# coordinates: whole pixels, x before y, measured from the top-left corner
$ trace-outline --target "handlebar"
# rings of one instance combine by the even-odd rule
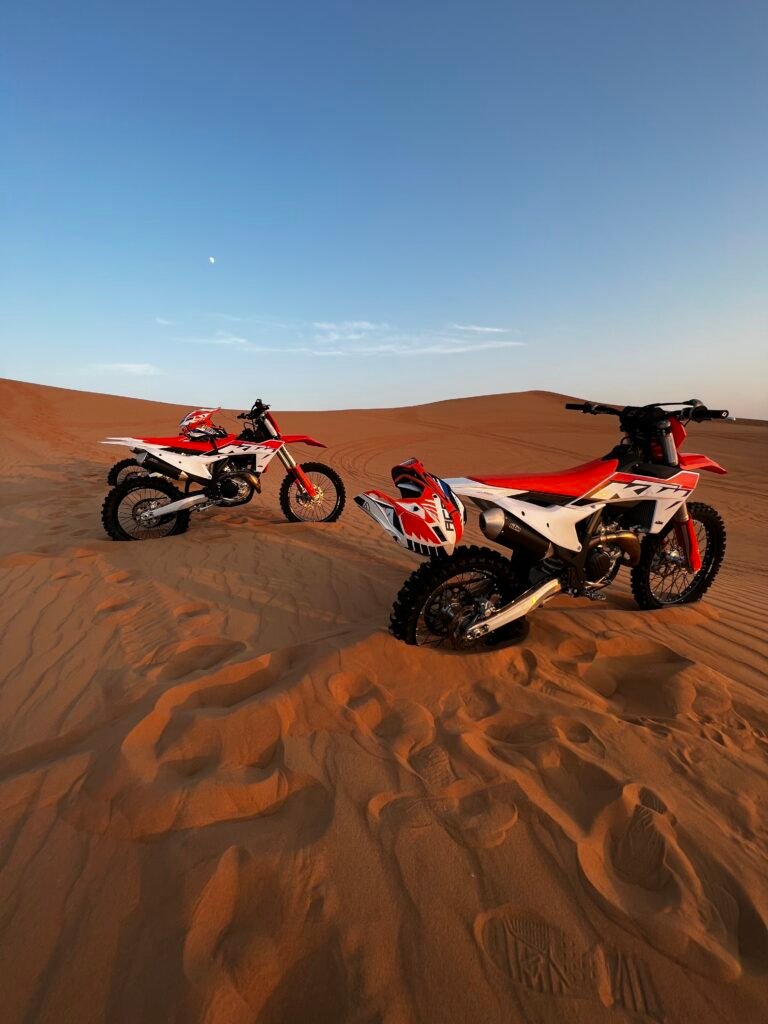
[[[619,410],[613,408],[605,405],[591,403],[586,401],[585,403],[565,403],[565,409],[572,411],[580,411],[586,414],[591,414],[593,415],[604,414],[620,416]]]
[[[571,411],[580,411],[585,414],[597,415],[602,414],[617,416],[624,420],[644,421],[647,423],[660,421],[672,417],[679,418],[683,415],[696,422],[728,419],[730,415],[729,411],[724,409],[709,409],[698,400],[694,399],[683,402],[657,403],[639,407],[626,406],[622,411],[609,406],[589,402],[577,403],[565,403],[565,409]],[[687,408],[675,411],[668,411],[661,407],[665,405],[680,405]]]
[[[269,410],[270,406],[262,401],[261,399],[257,399],[250,410],[251,411],[238,414],[236,418],[246,420],[253,420],[260,417]]]

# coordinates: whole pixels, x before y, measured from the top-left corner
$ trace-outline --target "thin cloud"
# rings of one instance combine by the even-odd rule
[[[202,337],[190,337],[177,339],[185,343],[200,344],[204,345],[245,346],[251,344],[248,338],[219,331],[214,336]]]
[[[521,347],[527,343],[522,340],[513,340],[502,335],[520,333],[507,328],[475,325],[454,325],[450,328],[427,328],[410,332],[381,323],[365,320],[281,322],[289,332],[279,335],[279,341],[271,335],[273,326],[279,323],[274,317],[247,317],[249,324],[248,337],[225,330],[215,330],[209,334],[176,338],[176,342],[198,345],[227,346],[235,353],[269,353],[326,358],[353,358],[435,356],[458,356]],[[216,315],[228,319],[229,313]]]
[[[361,340],[369,336],[366,333],[349,331],[349,332],[330,330],[323,334],[314,334],[314,340],[323,343],[329,343],[341,341],[354,341]]]
[[[407,356],[422,355],[456,355],[525,346],[525,342],[504,340],[483,342],[476,344],[458,342],[453,339],[437,339],[425,344],[409,344],[400,342],[386,343],[367,347],[351,354],[387,354]]]
[[[270,352],[328,357],[362,358],[380,356],[410,357],[428,355],[459,355],[484,351],[521,347],[525,346],[525,342],[504,340],[483,342],[475,344],[463,343],[454,339],[424,339],[418,342],[398,341],[388,341],[362,346],[327,348],[314,348],[310,346],[288,347],[279,347],[267,345],[249,345],[246,350],[265,353]]]
[[[464,325],[455,323],[450,325],[452,329],[465,332],[484,333],[510,333],[509,328],[504,328],[492,326],[470,325]]]
[[[160,317],[156,317],[154,322],[158,325],[171,327],[176,325],[173,321]]]
[[[129,376],[154,376],[163,373],[158,367],[148,363],[103,363],[101,364],[92,364],[85,368],[85,372],[94,375],[115,374]]]
[[[312,327],[319,332],[314,335],[314,341],[321,344],[346,343],[366,340],[372,334],[379,334],[384,331],[392,330],[387,323],[376,323],[364,320],[348,320],[350,321],[332,322],[318,321],[312,322]]]
[[[316,330],[345,332],[348,331],[367,331],[388,329],[390,327],[385,323],[375,323],[363,320],[357,321],[327,322],[313,322],[312,325]]]

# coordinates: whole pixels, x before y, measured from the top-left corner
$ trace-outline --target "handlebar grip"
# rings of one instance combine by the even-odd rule
[[[565,403],[564,409],[571,411],[581,411],[586,412],[589,406],[585,403]]]
[[[692,412],[692,420],[699,422],[710,420],[721,420],[728,419],[730,414],[728,410],[722,409],[723,410],[709,409],[703,406],[695,408]]]

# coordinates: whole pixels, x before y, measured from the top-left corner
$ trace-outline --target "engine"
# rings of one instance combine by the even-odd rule
[[[621,528],[617,522],[604,525],[603,530],[590,541],[589,548],[584,567],[585,578],[593,588],[603,587],[611,583],[621,565],[636,565],[640,557],[640,541],[635,533]]]
[[[593,586],[605,586],[613,580],[614,570],[622,557],[622,550],[616,545],[608,545],[598,544],[590,550],[585,563],[585,575],[588,582]]]
[[[260,491],[260,483],[258,477],[251,472],[239,473],[228,473],[216,482],[216,500],[220,505],[230,507],[248,503],[253,496],[254,491]]]

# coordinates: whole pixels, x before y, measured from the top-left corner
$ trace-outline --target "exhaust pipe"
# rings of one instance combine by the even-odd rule
[[[529,589],[508,605],[482,622],[476,624],[469,629],[465,635],[465,640],[474,640],[500,628],[515,620],[527,615],[553,597],[562,590],[562,585],[559,579],[551,579]]]
[[[626,559],[622,564],[634,566],[639,563],[641,552],[641,543],[637,535],[631,531],[617,531],[598,534],[589,540],[588,546],[590,550],[600,545],[615,545],[620,548]]]
[[[257,475],[250,471],[237,471],[239,472],[225,475],[218,483],[218,489],[219,493],[227,502],[237,498],[240,494],[238,483],[244,481],[252,487],[251,497],[253,492],[260,493],[261,489],[260,481]]]
[[[241,476],[248,481],[257,493],[261,494],[261,485],[259,476],[251,471],[243,471],[236,474]]]
[[[547,556],[551,546],[547,539],[499,507],[486,509],[481,513],[479,521],[481,530],[487,538],[506,547],[514,549],[524,549],[536,560],[540,560]]]

